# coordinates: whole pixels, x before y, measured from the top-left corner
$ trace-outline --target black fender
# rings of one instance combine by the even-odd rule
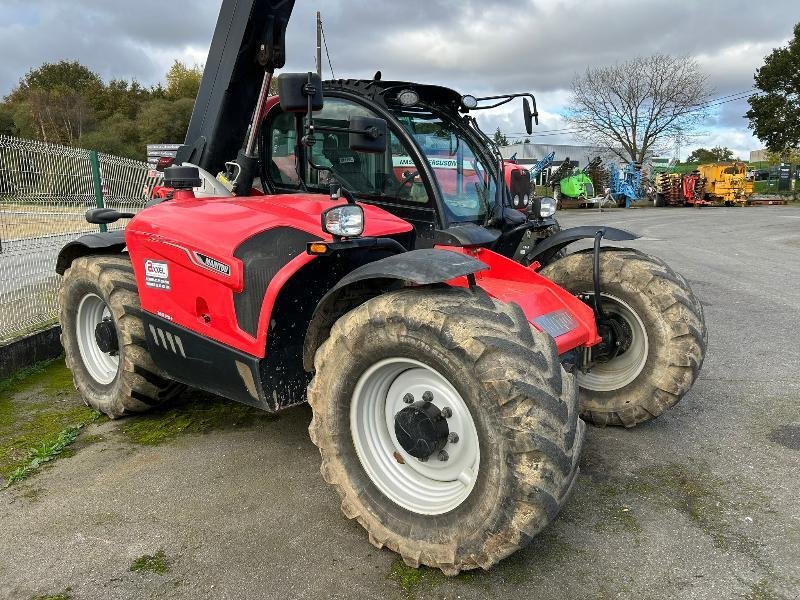
[[[60,251],[57,258],[55,270],[59,275],[63,275],[75,259],[89,254],[112,254],[121,253],[126,245],[124,231],[120,229],[106,232],[99,232],[83,235],[77,239],[66,244]]]
[[[602,231],[604,240],[616,241],[637,240],[640,236],[631,232],[617,228],[605,226],[579,226],[573,228],[565,229],[547,238],[533,248],[525,258],[531,262],[537,261],[543,265],[550,263],[557,253],[566,246],[581,239],[594,238],[598,231]]]
[[[318,303],[306,333],[303,356],[305,371],[314,372],[313,361],[316,351],[328,336],[335,321],[347,312],[371,298],[406,285],[431,285],[445,282],[458,277],[471,275],[488,268],[486,264],[470,256],[455,251],[436,249],[421,249],[390,256],[358,267],[340,279]]]

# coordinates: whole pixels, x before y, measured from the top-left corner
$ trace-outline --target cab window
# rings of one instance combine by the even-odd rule
[[[271,153],[269,164],[269,176],[273,183],[279,187],[299,188],[300,184],[300,176],[298,176],[296,155],[298,142],[295,115],[291,113],[280,113],[271,123],[270,137]]]
[[[349,150],[349,134],[318,131],[316,135],[317,141],[311,149],[312,160],[317,165],[330,168],[342,184],[354,194],[365,198],[398,201],[405,203],[426,204],[430,201],[428,193],[418,174],[421,170],[397,136],[391,132],[387,150],[382,154],[367,154]],[[352,116],[377,116],[368,109],[351,101],[337,98],[326,98],[323,110],[315,113],[314,122],[318,126],[348,127]],[[309,188],[327,192],[329,173],[306,167],[305,182]]]

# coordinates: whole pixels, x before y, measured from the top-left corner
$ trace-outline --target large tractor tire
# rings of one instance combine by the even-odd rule
[[[445,288],[424,290],[400,290],[369,300],[340,319],[315,355],[315,376],[307,392],[314,414],[309,433],[321,452],[323,478],[337,490],[345,517],[356,520],[368,531],[371,544],[398,552],[409,566],[429,565],[453,576],[462,570],[488,568],[525,545],[556,516],[568,496],[578,472],[577,464],[584,435],[584,423],[579,420],[575,379],[561,368],[552,339],[532,329],[519,307],[499,303],[481,292]]]
[[[60,289],[60,320],[62,328],[61,341],[65,350],[66,362],[72,373],[75,386],[87,404],[112,418],[143,411],[173,398],[182,392],[185,386],[167,379],[154,363],[147,349],[133,269],[128,257],[101,255],[77,258],[65,272]]]
[[[607,314],[621,322],[630,335],[628,347],[616,357],[596,365],[587,373],[577,372],[583,418],[597,425],[613,425],[631,427],[655,418],[676,404],[692,386],[700,371],[706,352],[707,334],[702,307],[684,278],[670,269],[663,261],[633,249],[603,249],[600,258],[602,308]],[[593,295],[593,252],[577,252],[550,264],[539,272],[571,292],[589,298]]]

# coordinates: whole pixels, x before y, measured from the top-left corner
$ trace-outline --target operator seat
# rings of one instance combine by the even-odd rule
[[[357,153],[347,148],[332,148],[328,147],[323,149],[323,154],[331,163],[331,167],[336,176],[344,183],[346,187],[354,191],[361,192],[372,193],[376,192],[375,186],[366,176],[362,170],[362,157]]]

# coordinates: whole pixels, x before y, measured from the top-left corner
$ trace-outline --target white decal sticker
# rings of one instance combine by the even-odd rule
[[[165,290],[170,290],[170,284],[168,264],[164,262],[158,262],[149,259],[145,261],[145,282],[147,287]]]

